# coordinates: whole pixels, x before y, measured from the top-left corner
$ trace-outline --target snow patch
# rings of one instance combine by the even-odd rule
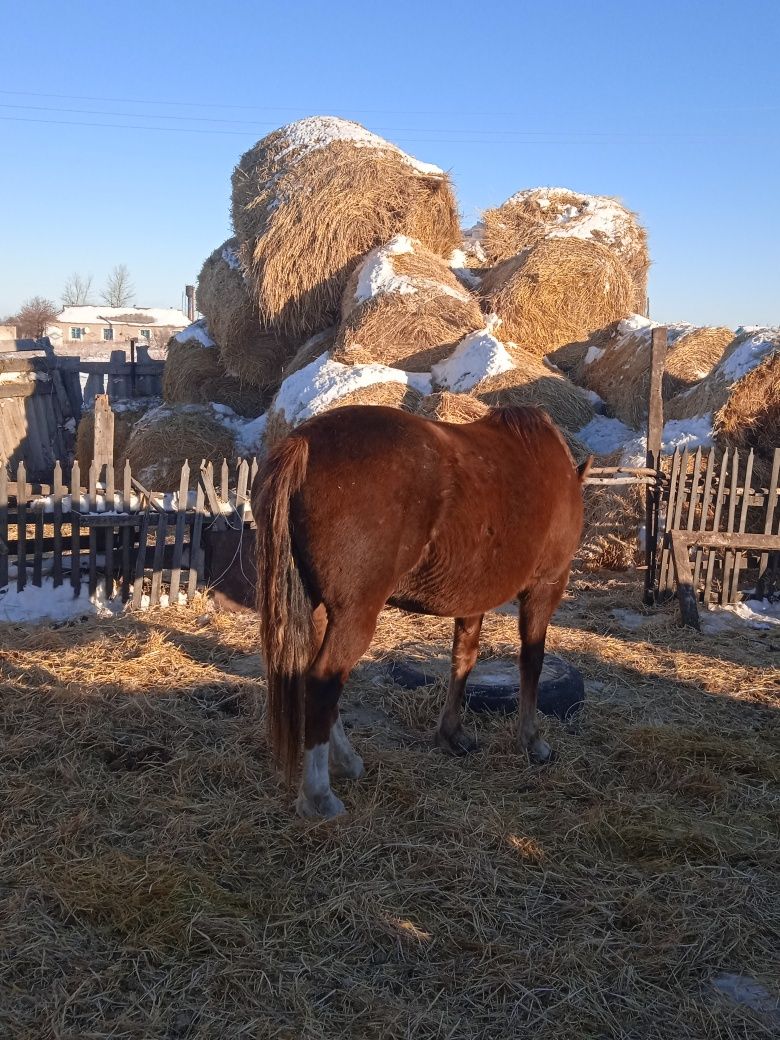
[[[201,318],[183,330],[174,337],[176,342],[184,343],[189,340],[195,340],[201,344],[204,348],[212,348],[216,347],[216,343],[210,336],[205,318]]]
[[[583,442],[589,450],[598,455],[608,455],[623,448],[626,443],[635,437],[635,432],[618,419],[596,414],[587,425],[577,432],[577,438]]]
[[[759,329],[739,346],[717,366],[717,371],[725,378],[728,383],[732,383],[743,377],[764,360],[772,351],[780,349],[780,327]]]
[[[605,349],[594,346],[590,346],[585,355],[583,363],[585,365],[589,365],[601,358],[605,354]]]
[[[355,300],[358,305],[383,293],[415,294],[421,289],[431,289],[467,302],[469,298],[467,294],[434,279],[398,274],[393,267],[392,257],[400,255],[414,253],[416,243],[406,235],[397,235],[385,245],[377,247],[369,252],[360,266],[358,274],[358,282],[355,294]]]
[[[510,370],[515,367],[511,357],[506,348],[491,332],[491,325],[484,329],[473,333],[463,339],[449,358],[433,366],[431,373],[434,387],[455,392],[468,392],[484,379]]]
[[[240,261],[237,253],[231,246],[226,246],[222,251],[221,256],[223,260],[231,270],[241,271],[242,270]]]
[[[92,597],[87,596],[83,587],[79,596],[74,596],[74,590],[69,583],[55,587],[52,579],[45,579],[40,587],[27,584],[21,592],[13,585],[0,590],[0,622],[12,622],[62,621],[89,615],[111,615],[122,609],[121,601],[116,605],[112,605],[105,596],[105,588],[100,586]]]
[[[706,634],[716,634],[740,625],[762,630],[771,630],[776,626],[780,626],[780,602],[772,602],[765,599],[761,600],[749,599],[738,603],[723,605],[711,605],[704,609],[700,609],[701,630]]]

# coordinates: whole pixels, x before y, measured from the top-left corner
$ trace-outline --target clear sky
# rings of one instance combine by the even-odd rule
[[[267,131],[304,115],[333,114],[355,119],[416,155],[451,170],[466,227],[485,209],[524,187],[553,185],[620,197],[648,226],[653,264],[650,281],[651,315],[661,321],[685,319],[704,324],[778,324],[780,319],[780,6],[775,2],[564,2],[401,0],[390,2],[281,2],[99,3],[1,0],[3,55],[0,65],[0,315],[13,311],[26,295],[58,297],[69,272],[92,273],[99,288],[113,264],[129,265],[139,306],[180,305],[184,282],[194,282],[204,257],[230,234],[230,171],[240,155]]]

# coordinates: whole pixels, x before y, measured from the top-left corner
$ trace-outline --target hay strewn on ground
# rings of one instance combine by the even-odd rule
[[[363,781],[338,784],[351,815],[333,824],[301,823],[273,771],[263,735],[264,682],[259,678],[257,622],[243,615],[203,616],[205,605],[36,630],[4,625],[0,641],[3,829],[0,931],[6,956],[0,980],[0,1032],[9,1038],[74,1037],[162,1039],[318,1036],[326,1040],[438,1040],[445,1036],[505,1040],[619,1036],[769,1040],[777,1031],[773,1013],[733,1003],[717,992],[714,980],[732,972],[758,981],[777,997],[776,662],[771,633],[738,631],[713,638],[677,629],[675,609],[642,612],[640,583],[596,581],[575,581],[549,634],[548,647],[581,668],[588,688],[585,713],[576,727],[542,722],[558,758],[549,768],[533,767],[515,751],[511,719],[469,715],[483,750],[457,761],[431,750],[430,737],[444,693],[440,686],[414,692],[395,687],[378,669],[388,652],[448,654],[452,622],[383,612],[373,648],[352,676],[341,706],[368,771]],[[517,620],[489,613],[483,629],[482,656],[505,659],[517,653]],[[639,610],[640,631],[626,632],[612,613]]]
[[[206,404],[210,402],[226,405],[242,416],[253,418],[261,414],[268,403],[269,395],[267,391],[227,374],[223,366],[221,355],[215,344],[209,346],[204,342],[208,333],[204,324],[201,336],[182,339],[180,335],[169,340],[163,378],[163,399],[169,404]]]
[[[115,481],[121,481],[124,458],[128,441],[137,422],[148,412],[160,404],[160,398],[140,398],[133,401],[123,402],[121,406],[111,404],[114,415],[114,469]],[[81,414],[77,430],[75,448],[75,458],[79,465],[83,484],[94,458],[94,411],[88,411]]]
[[[391,242],[370,252],[351,276],[342,299],[342,321],[332,355],[335,360],[348,364],[379,363],[409,371],[429,371],[431,366],[449,355],[460,340],[485,325],[478,301],[458,281],[445,261],[406,236],[396,236]]]
[[[401,233],[416,238],[433,251],[448,256],[459,240],[457,210],[449,179],[440,169],[420,163],[357,124],[329,117],[316,117],[296,122],[265,137],[242,157],[233,174],[232,210],[234,226],[251,287],[261,314],[274,330],[299,341],[337,321],[342,293],[353,266],[367,251]]]
[[[497,208],[487,210],[483,216],[482,246],[489,261],[495,264],[515,256],[525,249],[549,238],[574,238],[596,242],[609,248],[619,257],[631,277],[633,288],[631,308],[645,314],[649,258],[646,233],[639,223],[637,216],[615,199],[578,193],[564,188],[536,188],[519,192]]]
[[[236,457],[235,436],[226,424],[222,415],[206,405],[162,406],[149,413],[135,425],[126,449],[126,458],[130,462],[133,474],[148,490],[164,492],[178,490],[182,466],[185,460],[190,461],[191,473],[190,485],[194,486],[199,475],[202,459],[220,466],[224,457],[230,460]]]
[[[238,241],[232,237],[216,249],[205,261],[198,278],[197,293],[198,307],[205,316],[211,334],[218,345],[224,370],[230,375],[261,390],[274,390],[280,383],[283,367],[291,353],[290,344],[264,326],[245,280],[239,254]]]
[[[501,337],[541,357],[569,343],[586,339],[591,333],[629,314],[632,308],[632,289],[630,277],[617,256],[606,247],[594,242],[571,238],[546,240],[486,272],[480,288],[487,308],[502,318]]]

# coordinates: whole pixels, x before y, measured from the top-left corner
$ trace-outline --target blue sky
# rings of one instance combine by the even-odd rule
[[[780,323],[780,6],[775,2],[488,2],[238,3],[82,3],[3,4],[4,53],[0,71],[0,316],[34,293],[57,298],[68,273],[92,273],[97,287],[117,262],[130,267],[139,306],[180,305],[183,283],[195,280],[202,261],[229,233],[230,172],[240,155],[267,131],[304,115],[333,114],[356,119],[421,158],[451,170],[466,224],[520,188],[548,184],[619,197],[639,213],[648,228],[653,265],[649,287],[653,318],[737,325]]]

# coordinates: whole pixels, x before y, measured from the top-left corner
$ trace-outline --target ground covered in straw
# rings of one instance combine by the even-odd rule
[[[18,1040],[57,1038],[250,1038],[757,1037],[777,1035],[778,853],[777,635],[749,630],[711,637],[678,630],[672,610],[643,617],[636,581],[576,580],[551,633],[551,646],[582,668],[588,703],[579,725],[544,724],[559,757],[551,767],[533,768],[514,751],[510,721],[473,716],[482,750],[455,761],[431,750],[427,735],[435,721],[442,690],[402,691],[383,677],[382,657],[406,645],[415,655],[446,652],[451,624],[386,612],[370,655],[356,671],[345,700],[345,716],[368,770],[363,781],[337,786],[351,815],[328,825],[298,821],[271,770],[260,727],[263,697],[252,618],[208,614],[204,607],[40,629],[2,629],[2,738],[0,762],[0,1035]],[[514,653],[516,620],[498,612],[486,620],[482,651],[488,656]],[[731,1000],[715,983],[734,974],[752,979],[755,1008]]]

